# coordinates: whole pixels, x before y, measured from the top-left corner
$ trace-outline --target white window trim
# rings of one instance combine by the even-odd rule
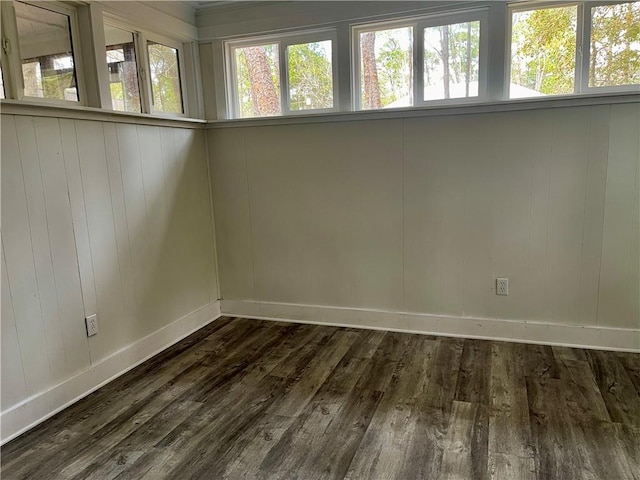
[[[361,32],[367,32],[407,27],[413,27],[413,52],[412,56],[413,68],[413,105],[406,108],[415,108],[431,106],[443,106],[455,104],[480,103],[487,100],[488,89],[487,84],[488,76],[489,28],[489,11],[487,7],[482,8],[443,12],[426,15],[408,17],[364,24],[352,25],[351,30],[352,73],[352,108],[356,111],[371,111],[362,108],[361,101],[361,59],[359,37]],[[469,22],[478,21],[480,26],[479,65],[478,96],[428,100],[424,100],[424,29],[438,26]]]
[[[77,14],[77,10],[71,6],[57,2],[37,2],[25,0],[19,0],[28,5],[69,16],[71,45],[78,99],[77,101],[28,96],[24,96],[24,80],[22,74],[22,63],[14,2],[2,2],[4,8],[3,17],[8,17],[3,20],[9,28],[5,28],[6,39],[10,43],[11,54],[7,55],[3,51],[4,68],[8,70],[5,74],[5,78],[10,76],[10,92],[5,88],[5,97],[23,101],[53,105],[65,105],[70,104],[84,106],[88,105],[86,99],[87,94],[82,56],[82,50],[80,42],[80,32]]]
[[[231,118],[240,119],[240,109],[236,82],[237,74],[237,68],[235,58],[235,50],[239,48],[272,44],[278,44],[278,65],[280,76],[280,99],[282,116],[332,113],[339,111],[338,67],[337,48],[337,33],[335,28],[328,29],[305,31],[282,35],[273,35],[247,38],[239,40],[224,41],[225,63],[225,84],[227,111],[231,113]],[[333,108],[296,110],[290,110],[290,96],[288,74],[287,46],[291,45],[327,41],[332,41],[332,72]],[[270,117],[251,117],[255,118],[272,118]]]

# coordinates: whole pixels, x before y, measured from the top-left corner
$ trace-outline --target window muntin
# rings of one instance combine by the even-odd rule
[[[147,51],[149,63],[153,108],[154,112],[175,113],[179,114],[183,113],[183,106],[181,86],[180,62],[178,49],[164,44],[152,41],[147,41]]]
[[[333,82],[333,67],[332,62],[333,42],[329,40],[311,42],[286,45],[288,92],[289,109],[293,111],[329,109],[334,107]]]
[[[71,20],[69,15],[38,6],[16,1],[15,5],[16,19],[24,85],[24,96],[59,100],[78,101],[77,77],[72,46]]]
[[[424,44],[423,87],[423,99],[427,101],[454,98],[477,97],[479,93],[480,33],[480,21],[470,21],[462,23],[448,24],[425,28],[423,38]]]
[[[640,84],[640,1],[632,2],[593,6],[584,14],[589,15],[588,20],[590,24],[588,82],[588,87],[613,87]]]
[[[279,43],[267,43],[265,44],[253,45],[233,48],[235,95],[237,118],[265,117],[282,115],[279,58]]]
[[[359,104],[362,110],[372,109],[406,107],[413,105],[413,85],[414,81],[413,64],[413,44],[414,26],[399,26],[394,28],[382,29],[367,29],[358,31],[360,77]]]
[[[574,93],[575,89],[576,55],[578,5],[569,5],[516,11],[512,12],[511,55],[511,67],[509,91],[510,98],[518,98],[551,95],[564,95]]]
[[[108,68],[109,86],[113,110],[138,113],[142,112],[140,89],[137,66],[134,34],[128,31],[110,25],[105,23],[106,59]]]

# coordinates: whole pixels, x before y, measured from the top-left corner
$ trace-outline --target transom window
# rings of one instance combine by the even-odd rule
[[[640,2],[596,3],[577,3],[542,5],[515,5],[511,7],[510,76],[509,97],[514,98],[572,94],[593,91],[606,91],[637,90],[640,82]]]
[[[486,90],[486,35],[487,11],[479,10],[460,14],[452,14],[359,26],[353,28],[354,52],[356,57],[354,77],[355,108],[362,110],[418,106],[448,102],[452,99],[478,99],[484,97]]]
[[[58,100],[79,101],[79,95],[72,40],[72,23],[71,14],[52,9],[48,4],[44,6],[15,1],[15,9],[23,83],[23,96]]]
[[[236,118],[264,117],[293,114],[300,112],[309,113],[330,111],[335,109],[336,99],[335,35],[332,30],[304,35],[257,39],[227,43],[227,56],[230,68],[227,83],[230,93],[228,105]]]

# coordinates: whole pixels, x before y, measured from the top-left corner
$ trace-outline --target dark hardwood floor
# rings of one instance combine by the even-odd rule
[[[509,480],[640,479],[640,355],[598,351],[227,318],[223,317],[1,448],[2,479],[328,479],[504,479]]]

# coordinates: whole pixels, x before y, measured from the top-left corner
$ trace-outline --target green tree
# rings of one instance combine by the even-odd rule
[[[590,44],[591,48],[589,86],[596,86],[640,84],[640,1],[620,4],[596,6],[591,9],[592,21]]]
[[[288,74],[290,97],[290,110],[333,108],[333,87],[331,51],[325,49],[321,42],[313,42],[304,44],[293,45],[287,46]],[[327,41],[329,48],[332,43]]]
[[[525,12],[514,13],[512,45],[512,58],[511,81],[516,84],[547,94],[564,94],[573,93],[574,89],[576,38],[577,7],[573,6],[542,9]]]
[[[150,42],[148,45],[148,51],[150,67],[154,109],[158,111],[177,113],[182,113],[182,105],[178,56],[176,49],[160,44]]]

